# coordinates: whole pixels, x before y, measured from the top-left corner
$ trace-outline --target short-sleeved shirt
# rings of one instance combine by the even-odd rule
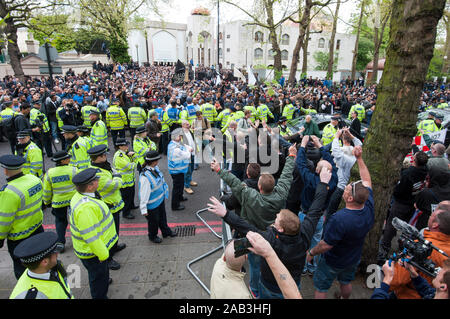
[[[323,255],[328,265],[335,268],[343,269],[360,261],[363,246],[366,235],[374,225],[374,202],[372,189],[369,188],[369,196],[363,208],[359,210],[353,210],[345,208],[338,211],[331,217],[325,227],[323,240],[329,245],[334,247]]]

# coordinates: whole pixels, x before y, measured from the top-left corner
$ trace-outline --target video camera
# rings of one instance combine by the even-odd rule
[[[420,232],[414,227],[406,222],[399,219],[400,218],[395,217],[392,222],[392,224],[397,230],[401,231],[399,242],[403,250],[399,253],[394,253],[390,259],[396,261],[400,259],[404,260],[424,273],[432,277],[436,277],[440,269],[440,268],[436,266],[432,260],[428,258],[434,249],[448,258],[448,256],[445,252],[433,245],[430,241],[426,240]]]

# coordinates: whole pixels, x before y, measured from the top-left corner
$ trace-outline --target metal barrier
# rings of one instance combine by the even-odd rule
[[[221,239],[221,244],[217,247],[188,262],[186,266],[188,271],[201,286],[209,295],[211,294],[209,289],[194,272],[191,267],[195,263],[209,256],[222,249],[225,249],[225,247],[228,242],[232,237],[230,226],[222,220],[222,235],[217,234],[211,226],[207,223],[208,222],[199,215],[209,210],[207,207],[196,212],[196,216],[217,238]],[[225,185],[222,179],[220,181],[220,191],[221,197],[225,192]],[[224,202],[221,204],[225,206]]]

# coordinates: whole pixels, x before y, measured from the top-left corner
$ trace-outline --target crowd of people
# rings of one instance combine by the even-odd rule
[[[198,182],[193,180],[193,173],[205,159],[226,186],[220,199],[211,197],[208,209],[230,225],[235,233],[214,268],[211,280],[211,296],[215,298],[259,298],[264,299],[301,298],[301,276],[313,276],[315,298],[325,298],[335,279],[340,283],[339,298],[349,298],[367,234],[374,225],[374,203],[370,173],[362,157],[363,132],[360,123],[370,126],[376,103],[376,85],[364,86],[362,82],[343,81],[336,84],[305,78],[294,87],[260,84],[252,88],[239,79],[217,83],[213,76],[187,81],[182,86],[171,86],[175,66],[144,66],[95,63],[93,71],[76,74],[72,71],[54,78],[27,78],[22,82],[11,76],[0,82],[2,140],[9,143],[11,154],[0,157],[7,181],[0,191],[0,248],[6,240],[18,283],[10,298],[74,298],[67,284],[54,285],[59,281],[65,282],[64,270],[55,256],[65,248],[65,230],[69,224],[75,254],[87,270],[92,298],[106,298],[111,279],[108,271],[121,268],[113,255],[127,246],[119,242],[120,217],[134,219],[133,210],[137,209],[148,220],[148,239],[158,245],[165,237],[178,235],[168,226],[165,203],[170,198],[171,211],[185,210],[186,194],[193,194]],[[450,251],[450,174],[448,140],[433,140],[429,134],[446,129],[442,113],[429,112],[430,117],[418,125],[418,132],[425,140],[429,153],[420,145],[412,144],[412,162],[405,162],[394,190],[379,247],[377,262],[383,269],[385,279],[372,298],[415,298],[447,298],[450,273],[447,260],[436,252],[430,257],[442,270],[434,280],[416,271],[408,262],[391,262],[391,243],[397,232],[391,222],[396,217],[424,230],[423,236],[449,255]],[[450,88],[426,84],[418,110],[449,109]],[[47,234],[42,227],[43,211],[47,206],[55,217],[56,234]],[[318,113],[331,115],[330,122],[321,132],[313,116]],[[167,157],[167,169],[173,183],[170,191],[163,170],[158,164],[163,156]],[[356,163],[361,180],[350,183],[350,171]],[[305,122],[299,129],[289,124],[304,114]],[[243,266],[248,260],[249,288],[244,283]],[[115,149],[113,161],[109,163],[106,154],[112,144]],[[245,253],[236,255],[237,245],[247,241]],[[53,160],[55,167],[44,167],[44,155]],[[38,279],[49,275],[47,282],[43,285]],[[351,126],[347,125],[343,118],[351,119]],[[139,203],[133,202],[138,191]]]

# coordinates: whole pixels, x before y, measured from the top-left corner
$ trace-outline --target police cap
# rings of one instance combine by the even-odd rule
[[[70,158],[70,155],[65,151],[59,151],[55,153],[54,153],[51,161],[58,162],[65,159]]]
[[[79,125],[81,126],[77,126],[77,131],[86,133],[90,132],[90,129],[84,125]]]
[[[124,138],[117,138],[115,143],[113,144],[116,146],[121,146],[130,144],[130,142]]]
[[[22,167],[22,166],[26,161],[23,157],[9,154],[10,155],[4,155],[0,157],[0,165],[4,168],[11,170],[16,170]]]
[[[332,120],[338,121],[340,118],[341,117],[336,116],[332,116],[331,119]]]
[[[157,152],[159,151],[151,150],[145,154],[145,161],[150,162],[158,160],[161,158],[160,154]]]
[[[89,115],[93,114],[94,115],[100,115],[100,111],[96,108],[89,111],[90,112]]]
[[[97,173],[97,169],[93,168],[88,168],[80,172],[75,175],[74,176],[72,180],[73,184],[78,185],[84,185],[88,184],[92,181],[100,178],[95,174]]]
[[[72,125],[63,125],[61,128],[62,133],[71,133],[75,134],[77,131],[77,127]]]
[[[139,134],[145,132],[146,130],[145,126],[138,126],[140,127],[136,128],[136,134]]]
[[[107,152],[108,149],[106,145],[102,144],[100,145],[98,145],[89,149],[87,152],[90,156],[94,156],[101,155]]]
[[[444,120],[444,116],[440,114],[436,114],[435,117],[437,119],[443,121]]]
[[[283,117],[280,117],[278,122],[281,123],[285,121],[287,121],[287,120],[286,116],[281,116]]]
[[[21,262],[27,264],[36,262],[40,261],[49,255],[53,253],[60,252],[63,248],[63,244],[57,242],[58,236],[53,232],[43,232],[38,234],[37,234],[30,237],[21,242],[14,250],[14,255],[19,258]]]
[[[23,137],[31,136],[31,131],[29,130],[23,130],[17,133],[17,138],[25,138]]]

